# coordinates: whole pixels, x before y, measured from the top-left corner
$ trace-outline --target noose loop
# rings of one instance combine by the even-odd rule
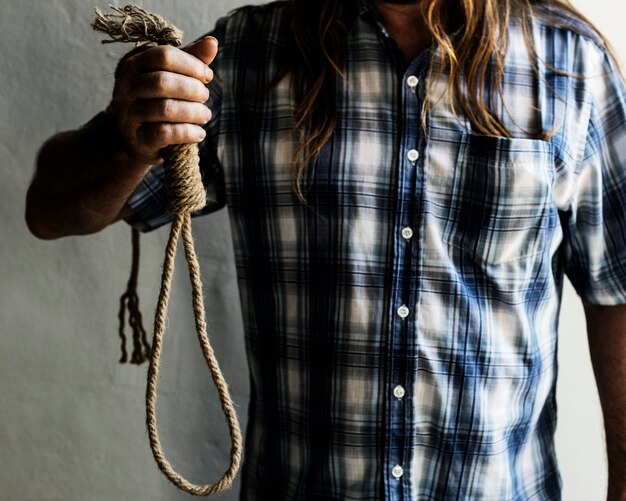
[[[152,453],[160,469],[174,485],[192,495],[209,495],[221,492],[230,487],[239,467],[242,451],[242,437],[235,409],[227,387],[207,335],[200,269],[195,251],[191,228],[191,213],[201,209],[206,205],[206,195],[200,174],[198,148],[196,144],[168,146],[161,151],[168,194],[168,210],[175,215],[166,249],[159,297],[156,310],[146,394],[146,421]],[[222,408],[228,424],[231,440],[231,450],[230,465],[220,480],[213,484],[197,485],[188,481],[175,471],[164,455],[158,433],[156,414],[157,389],[160,359],[177,244],[180,236],[182,237],[192,288],[193,308],[197,333],[203,354],[218,392]],[[102,42],[133,42],[144,45],[151,44],[181,46],[183,33],[160,17],[133,5],[120,8],[111,6],[114,13],[106,15],[96,8],[96,17],[92,24],[93,28],[108,35],[110,39]]]

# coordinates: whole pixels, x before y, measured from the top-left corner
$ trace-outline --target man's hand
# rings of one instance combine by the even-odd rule
[[[118,67],[112,101],[104,117],[81,129],[59,133],[45,143],[39,153],[36,172],[27,194],[26,221],[32,233],[40,238],[49,239],[70,235],[94,233],[130,214],[126,202],[153,164],[159,161],[159,149],[172,144],[197,143],[204,139],[205,133],[201,126],[210,120],[211,114],[205,103],[210,95],[205,85],[213,79],[213,73],[207,66],[217,54],[217,41],[211,37],[206,37],[192,44],[183,50],[164,46],[149,48],[125,58]]]
[[[158,46],[149,48],[123,60],[118,66],[112,101],[108,110],[114,117],[131,155],[145,163],[156,163],[159,158],[159,150],[167,145],[202,142],[206,134],[201,126],[211,119],[211,111],[203,104],[209,99],[209,92],[205,86],[213,79],[213,72],[208,66],[216,56],[218,48],[216,38],[206,37],[193,43],[183,50],[169,46]]]
[[[608,501],[626,501],[626,305],[614,306],[600,306],[584,303],[590,351],[604,417],[609,468],[609,478]]]

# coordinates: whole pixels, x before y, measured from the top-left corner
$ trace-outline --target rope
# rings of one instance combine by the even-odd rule
[[[208,338],[200,272],[191,230],[191,213],[206,206],[206,196],[199,168],[198,145],[170,145],[162,150],[165,179],[168,190],[168,210],[175,215],[166,249],[159,297],[156,310],[146,393],[146,421],[151,449],[158,466],[171,482],[180,489],[195,495],[211,495],[224,491],[230,487],[239,467],[242,453],[242,437],[235,409],[225,381]],[[201,348],[215,384],[229,429],[231,441],[230,465],[219,481],[212,484],[197,485],[188,481],[175,471],[164,455],[159,438],[156,415],[157,387],[159,375],[159,366],[177,244],[180,236],[182,236],[192,289],[193,307],[196,329]],[[96,17],[92,24],[93,28],[108,35],[111,39],[102,43],[123,42],[180,46],[182,42],[182,32],[159,17],[132,4],[121,8],[110,6],[114,13],[106,15],[96,8]]]
[[[126,347],[126,337],[124,327],[126,310],[128,310],[128,323],[132,330],[133,344],[133,351],[131,357],[130,363],[139,365],[148,359],[150,351],[150,345],[147,340],[147,335],[143,326],[142,315],[139,306],[139,298],[137,293],[140,247],[139,231],[133,227],[132,232],[132,259],[131,272],[125,293],[120,298],[120,307],[118,315],[119,323],[118,331],[121,342],[121,347],[122,355],[119,361],[121,363],[126,363],[128,358]]]

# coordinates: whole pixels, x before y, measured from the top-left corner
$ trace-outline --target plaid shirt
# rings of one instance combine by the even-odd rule
[[[211,201],[204,214],[227,205],[232,229],[251,380],[251,395],[242,487],[243,500],[319,499],[398,500],[486,499],[497,500],[559,499],[561,486],[554,448],[557,327],[563,278],[567,275],[583,299],[598,304],[626,303],[626,91],[612,63],[593,35],[535,20],[534,35],[540,61],[538,78],[534,75],[519,26],[510,26],[511,42],[504,79],[504,104],[493,103],[515,138],[480,136],[462,114],[457,122],[448,105],[445,76],[436,81],[437,55],[428,49],[408,64],[364,1],[347,35],[346,84],[338,83],[336,131],[314,167],[305,173],[307,208],[292,191],[290,165],[299,136],[291,127],[296,106],[286,77],[259,100],[259,89],[268,89],[287,41],[280,34],[288,2],[241,9],[219,21],[213,33],[221,42],[209,104],[214,113],[201,151],[203,175]],[[130,222],[147,231],[169,222],[161,171],[155,166],[129,201],[135,213]],[[423,99],[428,81],[435,96],[427,110],[427,135],[421,127]],[[532,138],[555,128],[557,133],[547,142]]]

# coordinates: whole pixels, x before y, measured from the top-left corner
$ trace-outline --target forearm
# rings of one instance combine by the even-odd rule
[[[31,232],[39,238],[50,239],[70,235],[94,233],[123,217],[126,201],[143,178],[150,166],[134,159],[127,153],[112,121],[105,116],[93,124],[82,129],[60,133],[54,136],[45,143],[39,152],[36,172],[27,194],[26,211],[26,220]]]
[[[626,501],[626,306],[597,306],[585,304],[590,351],[604,417],[609,467],[609,501]]]

